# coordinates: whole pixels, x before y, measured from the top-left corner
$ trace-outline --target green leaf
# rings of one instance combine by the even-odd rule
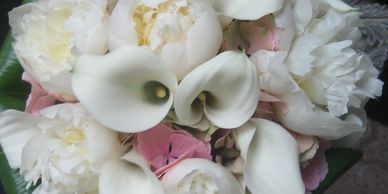
[[[351,149],[345,148],[330,148],[326,153],[326,159],[328,163],[328,169],[329,169],[327,177],[322,181],[320,185],[313,193],[314,194],[321,194],[331,185],[343,174],[357,162],[362,156],[362,152],[358,150]]]
[[[11,45],[12,41],[11,36],[9,32],[1,48],[0,53],[0,93],[4,95],[4,94],[22,99],[26,99],[29,91],[29,87],[27,83],[21,80],[21,75],[23,70],[18,61],[14,53]]]

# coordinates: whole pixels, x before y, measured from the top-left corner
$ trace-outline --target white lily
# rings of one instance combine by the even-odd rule
[[[213,2],[213,6],[219,13],[236,19],[243,20],[256,20],[260,18],[265,15],[276,12],[283,7],[284,0],[237,0],[239,1],[233,0],[209,0]]]
[[[297,143],[293,137],[281,126],[271,121],[263,119],[252,119],[239,128],[233,131],[236,140],[236,144],[241,152],[241,157],[245,160],[243,177],[247,187],[251,193],[256,194],[268,193],[273,194],[282,194],[286,193],[299,194],[304,194],[305,192],[304,184],[302,179],[299,164],[299,155]]]
[[[121,154],[122,150],[116,133],[93,120],[83,108],[78,104],[61,104],[41,110],[41,117],[35,117],[26,113],[11,111],[2,112],[0,116],[2,121],[0,131],[5,133],[1,133],[0,139],[1,145],[5,150],[13,150],[14,152],[9,154],[5,151],[7,158],[12,159],[17,156],[21,162],[19,166],[21,175],[23,175],[26,182],[28,182],[28,186],[36,184],[38,180],[41,180],[41,185],[33,192],[38,194],[51,193],[83,193],[93,191],[97,189],[98,178],[100,169],[110,158]],[[6,133],[12,130],[17,133]],[[12,140],[12,145],[6,142]],[[22,138],[16,142],[15,138]],[[32,132],[36,135],[31,136]],[[14,123],[7,122],[14,121]]]
[[[125,194],[129,193],[144,194],[165,194],[164,190],[161,183],[158,179],[149,168],[146,161],[134,151],[132,150],[120,159],[114,159],[105,164],[102,169],[99,181],[99,194]]]
[[[226,51],[198,67],[191,72],[182,80],[177,88],[174,105],[177,117],[181,123],[188,125],[194,125],[200,122],[203,118],[207,118],[212,124],[222,128],[235,128],[240,126],[248,120],[254,112],[258,102],[259,96],[259,82],[255,66],[243,52],[231,51]]]
[[[115,130],[125,132],[139,132],[150,128],[159,123],[168,113],[172,105],[176,87],[177,87],[177,80],[174,73],[166,63],[149,49],[135,46],[126,46],[119,48],[104,56],[89,56],[85,55],[80,58],[75,65],[72,80],[73,89],[77,97],[81,102],[99,122]]]
[[[166,190],[166,193],[171,194],[239,194],[243,194],[243,190],[240,184],[236,178],[224,167],[218,164],[208,160],[196,158],[189,158],[191,159],[186,159],[180,162],[166,172],[161,181]]]

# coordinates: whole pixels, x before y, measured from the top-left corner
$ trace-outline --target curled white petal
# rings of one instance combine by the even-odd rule
[[[105,164],[101,171],[99,182],[99,193],[104,194],[126,194],[130,193],[147,194],[165,194],[162,186],[158,179],[153,173],[147,166],[146,162],[138,155],[133,151],[131,151],[122,157],[122,159],[114,159]]]
[[[74,91],[77,97],[80,101],[91,113],[95,118],[103,124],[115,130],[126,132],[137,132],[145,130],[157,124],[166,116],[172,105],[177,82],[174,72],[156,55],[148,49],[134,46],[121,47],[110,53],[104,56],[82,56],[76,63],[73,75],[72,82]]]
[[[246,122],[252,115],[258,102],[259,92],[259,83],[255,66],[250,61],[245,54],[234,51],[226,51],[200,66],[195,69],[182,80],[177,89],[174,105],[177,116],[180,122],[189,125],[193,125],[201,121],[204,116],[213,124],[219,127],[226,128],[236,128]]]
[[[234,130],[237,145],[240,149],[242,154],[241,155],[245,161],[244,174],[244,179],[249,190],[253,193],[257,194],[261,193],[282,194],[286,193],[301,194],[305,193],[305,190],[300,171],[299,162],[299,154],[297,144],[293,137],[281,126],[271,121],[263,119],[252,119],[240,128]],[[250,139],[252,141],[246,141]]]
[[[166,172],[161,181],[166,190],[170,194],[213,194],[217,193],[224,194],[244,194],[241,186],[237,179],[225,168],[218,164],[208,160],[196,158],[189,158],[191,159],[186,159],[180,162]]]
[[[222,14],[240,20],[256,20],[263,16],[274,12],[282,8],[284,0],[238,0],[240,1],[232,0],[212,0],[214,9]]]
[[[36,118],[32,118],[28,113],[21,112],[14,110],[8,110],[0,113],[0,142],[1,146],[11,168],[20,168],[21,164],[22,152],[23,148],[30,138],[39,133],[41,131],[36,127],[38,119]]]

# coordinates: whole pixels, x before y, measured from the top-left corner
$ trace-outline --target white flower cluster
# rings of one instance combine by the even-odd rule
[[[0,143],[12,168],[19,168],[29,186],[40,183],[34,193],[92,193],[111,194],[130,193],[153,194],[264,194],[305,193],[300,164],[311,159],[317,151],[319,140],[341,140],[362,134],[365,129],[363,106],[368,99],[380,96],[383,83],[377,79],[378,73],[367,56],[354,50],[351,46],[361,38],[357,28],[359,12],[339,0],[146,0],[40,0],[14,9],[9,15],[14,39],[14,50],[25,71],[50,95],[64,103],[41,109],[38,116],[14,110],[0,112]],[[203,142],[196,134],[212,135],[219,129],[228,131],[227,136],[233,139],[231,145],[238,153],[232,165],[200,158],[184,159],[167,168],[164,174],[156,176],[148,161],[136,147],[138,134],[151,129],[163,122],[165,128],[171,127],[170,133],[189,129],[179,135]],[[178,148],[152,148],[152,152],[168,153],[186,147],[178,143]],[[298,135],[310,141],[309,147],[301,151]],[[266,117],[260,116],[259,111],[269,113]],[[157,142],[162,140],[152,139],[149,146]],[[207,146],[197,146],[206,151]],[[265,109],[261,103],[268,103]]]

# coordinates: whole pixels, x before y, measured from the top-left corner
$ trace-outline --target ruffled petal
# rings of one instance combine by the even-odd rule
[[[11,168],[18,168],[21,166],[22,158],[22,152],[23,148],[30,139],[34,136],[40,132],[40,130],[37,126],[38,118],[33,117],[29,114],[22,112],[14,110],[8,110],[0,113],[0,143],[6,157]]]
[[[152,127],[157,124],[166,116],[172,105],[174,93],[177,86],[177,80],[173,71],[155,54],[145,48],[133,46],[126,46],[118,49],[104,56],[91,56],[85,55],[80,58],[75,65],[72,81],[73,87],[76,95],[80,101],[96,119],[103,124],[115,130],[125,132],[137,132],[145,130]]]
[[[237,180],[227,169],[220,165],[211,161],[204,159],[194,158],[186,159],[180,162],[168,171],[163,177],[161,181],[164,186],[169,194],[192,193],[194,189],[196,193],[211,194],[209,193],[232,194],[243,194],[241,185]]]
[[[212,0],[213,5],[214,9],[222,14],[240,20],[255,20],[260,18],[265,15],[272,13],[282,8],[284,0],[237,0],[239,1],[233,0]]]

